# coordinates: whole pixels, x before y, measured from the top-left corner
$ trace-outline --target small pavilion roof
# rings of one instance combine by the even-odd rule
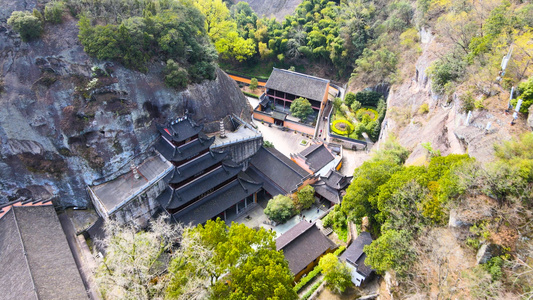
[[[306,163],[312,170],[317,171],[321,169],[329,163],[334,160],[334,157],[328,149],[321,142],[320,144],[315,144],[311,145],[307,148],[300,152],[299,155],[305,158]]]
[[[370,233],[366,232],[362,232],[347,248],[341,256],[342,259],[344,259],[357,267],[357,263],[364,254],[363,249],[365,245],[370,245],[373,241]]]
[[[329,201],[333,203],[338,204],[340,203],[340,198],[338,190],[337,190],[326,185],[323,181],[319,181],[319,183],[312,185],[314,188],[316,193],[320,195]]]
[[[202,131],[203,127],[202,125],[198,125],[192,120],[186,116],[185,116],[172,121],[166,125],[162,125],[156,124],[156,127],[160,133],[168,139],[176,142],[180,142],[185,140],[196,135]]]
[[[326,175],[321,177],[321,180],[325,182],[325,184],[332,188],[339,190],[345,189],[350,183],[353,176],[346,176],[334,170],[330,170]]]
[[[301,97],[318,101],[322,101],[324,97],[328,92],[328,88],[329,80],[324,79],[300,73],[281,69],[274,68],[266,84],[266,88],[292,94]]]
[[[207,149],[212,145],[215,140],[215,136],[209,138],[205,137],[201,137],[197,140],[179,147],[175,147],[162,137],[159,140],[155,145],[156,150],[168,160],[171,161],[181,161],[189,158]]]

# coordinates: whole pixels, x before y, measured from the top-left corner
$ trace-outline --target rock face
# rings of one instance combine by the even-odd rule
[[[474,110],[468,124],[466,124],[467,113],[462,110],[462,103],[457,95],[453,95],[451,100],[434,93],[431,88],[431,81],[427,72],[428,67],[438,58],[438,50],[444,48],[432,34],[430,29],[422,28],[420,34],[422,54],[417,60],[411,79],[392,87],[387,98],[387,114],[382,126],[382,136],[381,141],[386,140],[389,135],[395,135],[400,143],[412,151],[407,164],[417,163],[421,158],[426,156],[427,152],[420,143],[430,142],[434,150],[440,150],[442,155],[467,153],[480,161],[488,161],[492,159],[494,152],[493,145],[498,142],[509,139],[528,129],[523,119],[519,119],[516,125],[511,126],[510,122],[512,118],[511,114],[505,114],[508,98],[508,92],[502,91],[488,106],[491,110]],[[419,108],[424,103],[428,104],[429,113],[420,113]]]
[[[27,43],[22,42],[5,22],[13,10],[30,10],[40,5],[35,1],[18,1],[0,0],[3,8],[0,13],[0,76],[4,81],[4,91],[0,93],[0,203],[21,197],[46,198],[55,197],[60,205],[85,205],[90,201],[85,192],[85,186],[94,182],[113,178],[126,171],[131,159],[142,161],[145,150],[149,149],[158,136],[154,123],[162,123],[182,115],[187,111],[192,119],[204,125],[207,132],[217,131],[220,119],[233,113],[246,121],[250,120],[250,111],[247,102],[234,81],[218,69],[216,80],[190,85],[187,90],[179,92],[165,86],[161,73],[162,66],[160,62],[153,62],[146,74],[130,70],[114,63],[95,60],[86,55],[77,37],[78,32],[76,20],[71,18],[59,25],[47,24],[41,39]]]

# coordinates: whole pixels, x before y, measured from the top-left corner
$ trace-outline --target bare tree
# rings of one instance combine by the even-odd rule
[[[106,237],[102,240],[96,241],[96,245],[105,250],[105,256],[96,255],[100,264],[95,275],[96,281],[105,299],[163,299],[169,280],[167,273],[168,263],[174,255],[174,248],[180,240],[183,226],[169,224],[163,216],[151,222],[148,230],[141,230],[133,225],[120,226],[116,221],[107,221],[105,225]]]

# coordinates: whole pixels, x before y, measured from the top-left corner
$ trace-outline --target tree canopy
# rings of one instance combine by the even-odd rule
[[[41,36],[42,30],[42,24],[41,20],[28,11],[14,11],[11,15],[7,21],[8,25],[12,26],[14,30],[20,34],[22,40],[26,42],[32,40]]]
[[[298,118],[302,119],[306,119],[313,111],[312,107],[310,103],[307,99],[300,97],[296,99],[291,103],[290,110],[291,114]]]
[[[282,195],[278,195],[269,200],[266,209],[265,207],[264,213],[272,220],[282,223],[286,221],[296,213],[296,209],[294,205],[293,200],[288,196]]]

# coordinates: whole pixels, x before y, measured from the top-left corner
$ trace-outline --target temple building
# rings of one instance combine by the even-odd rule
[[[19,200],[0,205],[0,264],[2,268],[0,275],[0,294],[3,299],[89,299],[84,284],[56,212],[51,201],[43,200]]]
[[[374,271],[371,266],[365,264],[366,256],[364,252],[364,246],[371,244],[373,240],[369,232],[362,232],[346,249],[340,257],[341,260],[346,261],[348,268],[350,269],[352,282],[357,286],[361,286],[365,281],[369,280]]]
[[[320,78],[288,70],[274,68],[266,84],[266,97],[261,98],[263,106],[265,101],[272,101],[277,105],[283,106],[285,108],[289,108],[292,102],[299,97],[306,98],[311,104],[314,110],[318,111],[328,100],[330,81],[325,79]]]
[[[155,147],[160,154],[173,165],[173,169],[162,179],[168,184],[163,192],[156,199],[159,204],[171,217],[174,221],[195,225],[220,216],[225,221],[229,216],[237,214],[252,204],[257,202],[257,192],[262,188],[262,183],[245,179],[239,175],[243,169],[243,164],[236,164],[227,158],[227,153],[211,149],[215,137],[207,137],[202,131],[202,126],[196,124],[190,119],[185,116],[165,126],[157,126],[161,136]]]
[[[339,153],[335,153],[331,150],[324,144],[320,142],[312,144],[299,153],[289,155],[292,161],[293,161],[308,172],[312,174],[325,175],[332,169],[338,170],[341,166],[342,155]]]
[[[341,203],[342,197],[346,189],[349,185],[353,177],[354,176],[346,176],[333,169],[331,169],[325,176],[321,176],[319,181],[312,185],[315,190],[315,195],[321,200],[325,201],[330,206]]]
[[[269,148],[261,147],[251,159],[249,163],[249,167],[246,171],[246,174],[255,181],[264,183],[263,188],[267,196],[272,197],[281,194],[285,195],[294,193],[298,190],[306,185],[315,183],[319,178],[311,174],[299,166],[280,152],[274,148]]]
[[[334,252],[337,247],[334,243],[321,232],[314,222],[313,223],[303,220],[276,239],[276,250],[282,250],[285,257],[289,264],[289,268],[295,276],[295,281],[298,282],[302,276],[308,273],[316,266],[323,255]]]

